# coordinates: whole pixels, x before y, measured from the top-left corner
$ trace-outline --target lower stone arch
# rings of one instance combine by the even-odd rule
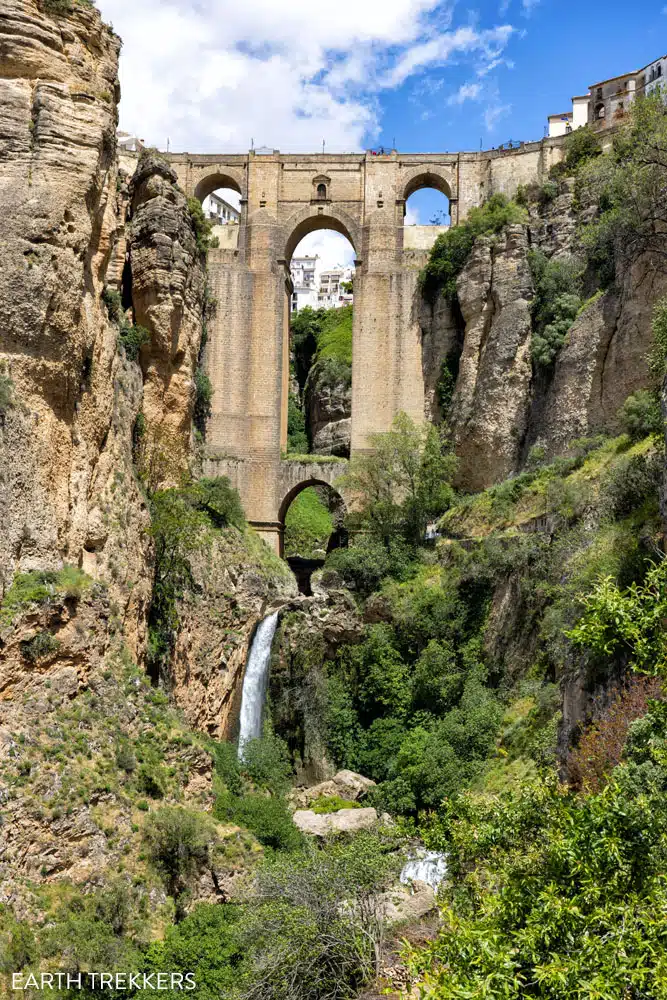
[[[321,495],[325,494],[328,500],[327,506],[333,522],[333,530],[328,540],[326,551],[327,554],[337,548],[347,546],[348,537],[344,522],[347,509],[345,501],[340,491],[325,479],[314,476],[302,480],[289,489],[284,497],[279,510],[278,519],[280,526],[280,556],[288,561],[297,579],[301,593],[310,594],[310,576],[314,570],[320,568],[324,561],[323,559],[316,560],[298,556],[286,557],[284,539],[286,516],[293,501],[305,490],[311,487],[316,488]]]

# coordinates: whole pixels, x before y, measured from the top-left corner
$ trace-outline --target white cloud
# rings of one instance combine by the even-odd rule
[[[125,41],[121,58],[121,127],[164,149],[169,137],[171,150],[208,151],[246,151],[252,142],[294,151],[318,149],[324,138],[330,151],[361,149],[364,139],[379,132],[379,95],[382,89],[396,87],[413,74],[445,64],[453,58],[473,57],[478,69],[500,58],[514,30],[509,24],[487,28],[451,27],[453,0],[338,0],[333,13],[329,6],[302,0],[279,4],[274,0],[196,0],[98,0],[103,13]]]
[[[480,97],[482,90],[481,84],[477,83],[468,83],[460,86],[457,92],[451,95],[446,102],[450,105],[458,105],[462,104],[467,100],[476,100]]]
[[[540,0],[522,0],[522,5],[523,11],[526,16],[529,16],[532,11],[540,2]]]
[[[506,117],[511,111],[513,107],[509,104],[502,104],[497,100],[493,100],[486,108],[484,114],[484,119],[486,127],[488,131],[493,131],[497,123],[500,119]]]

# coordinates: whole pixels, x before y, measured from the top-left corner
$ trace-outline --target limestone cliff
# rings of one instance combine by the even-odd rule
[[[350,452],[352,403],[351,372],[342,366],[330,366],[326,362],[316,362],[311,370],[305,389],[305,408],[312,441],[312,451],[317,454],[349,457]]]
[[[141,401],[141,377],[117,349],[117,331],[109,321],[101,297],[120,214],[115,151],[118,39],[93,8],[76,4],[66,18],[48,16],[31,0],[8,0],[0,24],[1,160],[0,213],[4,221],[0,255],[0,309],[2,336],[0,359],[7,389],[0,430],[1,497],[0,568],[5,587],[17,569],[56,568],[64,562],[79,563],[108,580],[127,612],[131,633],[139,631],[148,598],[146,511],[131,470],[131,429]]]
[[[441,294],[431,303],[421,303],[422,350],[427,416],[441,417],[437,386],[445,365],[452,383],[446,411],[460,463],[460,483],[466,490],[479,490],[521,470],[534,444],[542,448],[547,459],[566,452],[570,441],[601,432],[619,431],[618,410],[630,394],[648,383],[646,356],[652,342],[651,317],[653,302],[667,291],[667,280],[647,254],[621,275],[615,285],[583,305],[550,371],[540,371],[531,358],[531,305],[535,292],[528,256],[536,248],[552,259],[576,253],[576,216],[572,179],[564,179],[558,195],[545,206],[531,205],[528,224],[509,226],[500,236],[478,238],[457,280],[457,298],[452,304]]]

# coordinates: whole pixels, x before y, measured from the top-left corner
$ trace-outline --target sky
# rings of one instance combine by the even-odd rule
[[[158,148],[194,152],[246,152],[252,144],[293,152],[325,150],[332,152],[356,151],[383,146],[405,152],[436,152],[490,148],[509,140],[535,140],[543,136],[547,115],[569,110],[571,96],[585,92],[592,83],[640,67],[667,51],[667,8],[662,0],[640,0],[632,5],[614,0],[484,0],[474,5],[454,0],[337,0],[336,4],[305,0],[97,0],[103,15],[123,39],[120,74],[121,90],[120,127]],[[427,223],[440,203],[424,192],[408,202],[408,222]],[[326,267],[343,262],[339,242],[318,232],[307,239],[327,255]]]

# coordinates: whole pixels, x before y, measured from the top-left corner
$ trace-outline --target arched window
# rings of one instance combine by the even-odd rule
[[[327,199],[327,188],[325,183],[319,183],[317,186],[317,195],[318,199]]]

